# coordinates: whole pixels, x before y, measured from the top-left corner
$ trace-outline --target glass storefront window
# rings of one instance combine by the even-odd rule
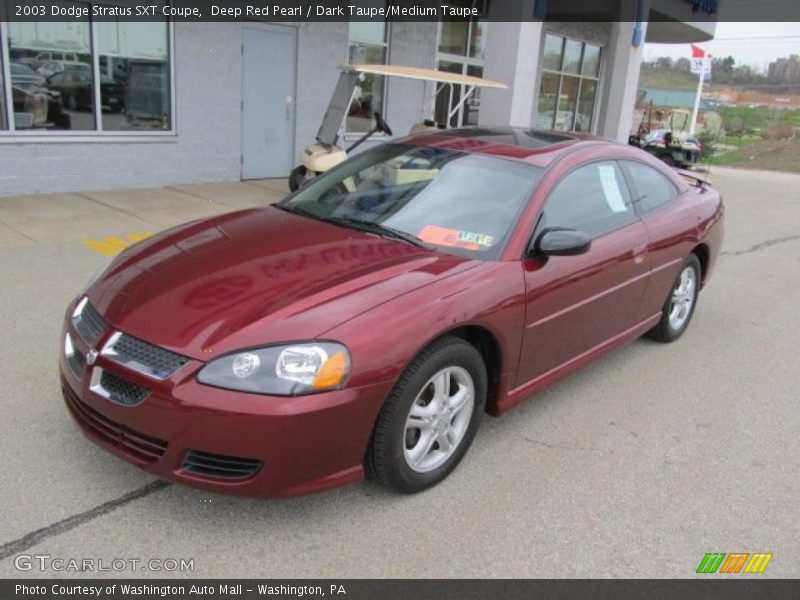
[[[583,61],[581,74],[585,76],[597,78],[599,76],[600,58],[601,50],[599,46],[589,44],[585,44]]]
[[[483,77],[484,61],[488,30],[488,23],[486,19],[489,9],[489,0],[455,0],[450,4],[470,8],[477,8],[480,16],[466,21],[442,21],[440,25],[438,67],[439,71]],[[441,83],[437,88],[434,110],[434,119],[439,126],[454,127],[469,125],[477,125],[480,105],[480,89],[475,89],[460,108],[448,119],[448,115],[458,106],[466,90],[461,86],[452,86]]]
[[[368,22],[354,22],[349,23],[349,64],[386,64],[388,60],[388,25],[386,21]],[[371,74],[366,74],[362,83],[351,103],[345,122],[345,131],[349,133],[365,133],[374,126],[373,113],[378,112],[386,119],[384,108],[386,86],[385,77]],[[368,6],[385,6],[386,2],[371,2]]]
[[[563,65],[562,69],[565,73],[576,74],[580,74],[580,69],[583,43],[573,40],[566,40]]]
[[[8,130],[6,103],[6,93],[4,83],[4,65],[2,55],[0,52],[0,130]],[[4,43],[1,35],[0,37],[0,45]]]
[[[591,131],[597,88],[597,81],[589,79],[584,79],[581,83],[580,95],[578,103],[578,107],[575,124],[575,131],[583,133],[590,133]]]
[[[441,28],[439,46],[439,52],[443,53],[461,55],[466,55],[467,50],[469,25],[467,21],[442,21]]]
[[[440,124],[449,127],[456,127],[459,125],[458,114],[452,116],[448,123],[448,116],[452,107],[458,105],[461,99],[461,86],[456,86],[444,85],[437,97],[435,108],[435,121]],[[463,70],[463,65],[459,63],[450,61],[439,61],[439,66],[437,70],[450,73],[462,74]]]
[[[480,105],[481,92],[481,88],[475,88],[464,104],[464,124],[470,126],[474,126],[478,125],[478,117]],[[477,77],[483,77],[483,66],[469,65],[467,68],[467,75]]]
[[[487,41],[487,35],[488,23],[485,21],[474,21],[472,25],[469,44],[469,56],[481,60],[483,60],[485,56],[485,49]]]
[[[599,81],[601,50],[599,46],[548,33],[545,38],[542,74],[535,123],[540,128],[589,133],[591,131]]]
[[[0,130],[10,130],[19,135],[34,132],[71,132],[88,133],[133,131],[140,132],[172,130],[170,32],[167,20],[132,22],[97,21],[93,29],[87,16],[66,21],[7,22],[7,38],[0,41],[8,54],[8,79],[0,78]],[[56,6],[72,10],[90,7],[92,3],[66,0],[54,0]],[[5,90],[11,89],[12,106],[6,106]],[[12,0],[5,0],[7,10]]]
[[[90,24],[87,16],[66,22],[8,22],[8,37],[7,41],[13,104],[14,127],[18,131],[41,130],[45,129],[89,131],[95,129],[93,74],[91,60]],[[87,6],[83,3],[58,1],[53,4],[65,9],[80,10]],[[7,9],[12,7],[7,3]]]
[[[167,22],[106,22],[97,23],[99,55],[100,89],[103,129],[109,131],[169,129],[171,125],[170,112],[169,43]]]
[[[544,50],[543,68],[552,71],[560,71],[561,69],[563,53],[564,38],[548,34],[545,39]]]

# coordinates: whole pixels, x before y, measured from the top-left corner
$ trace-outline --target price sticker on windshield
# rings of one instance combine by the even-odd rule
[[[474,251],[485,250],[493,245],[495,240],[494,236],[469,231],[446,228],[434,225],[428,225],[416,235],[419,239],[432,244],[450,247],[456,247]]]

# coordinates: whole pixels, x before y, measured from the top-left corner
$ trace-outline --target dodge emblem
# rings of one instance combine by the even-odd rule
[[[96,349],[92,348],[87,352],[86,359],[86,361],[89,366],[95,365],[94,364],[98,356],[98,352]]]

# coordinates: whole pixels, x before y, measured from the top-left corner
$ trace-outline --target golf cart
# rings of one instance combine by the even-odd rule
[[[630,135],[629,144],[637,146],[658,158],[667,165],[684,169],[689,169],[697,163],[700,157],[700,145],[688,139],[688,133],[681,131],[681,127],[676,127],[674,122],[679,113],[673,111],[670,115],[668,128],[652,128],[653,108],[652,101],[644,113],[636,135]],[[688,117],[685,116],[683,126],[685,127]]]
[[[420,122],[412,126],[410,133],[414,134],[435,131],[446,126],[425,118],[426,112],[431,108],[439,93],[456,85],[463,85],[465,90],[459,101],[448,114],[447,121],[459,111],[461,107],[477,88],[483,87],[505,89],[506,84],[477,77],[450,73],[428,69],[394,65],[367,64],[363,65],[348,65],[341,67],[341,73],[316,137],[316,143],[305,148],[302,157],[302,164],[293,169],[289,177],[290,191],[296,191],[305,181],[326,171],[346,160],[348,154],[376,133],[382,132],[390,136],[394,133],[378,111],[371,111],[371,119],[374,123],[370,130],[345,149],[337,145],[340,129],[354,99],[360,92],[366,74],[396,77],[424,81],[423,101],[420,113]],[[401,170],[412,170],[419,176],[421,165],[414,165],[406,169],[398,168],[397,177],[403,177]],[[428,82],[434,82],[435,92],[426,102]]]

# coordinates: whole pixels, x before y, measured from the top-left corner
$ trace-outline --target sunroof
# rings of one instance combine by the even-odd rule
[[[554,132],[498,127],[466,127],[462,128],[450,129],[441,131],[441,135],[477,139],[494,143],[517,146],[533,149],[542,148],[554,144],[577,139],[570,135]]]

